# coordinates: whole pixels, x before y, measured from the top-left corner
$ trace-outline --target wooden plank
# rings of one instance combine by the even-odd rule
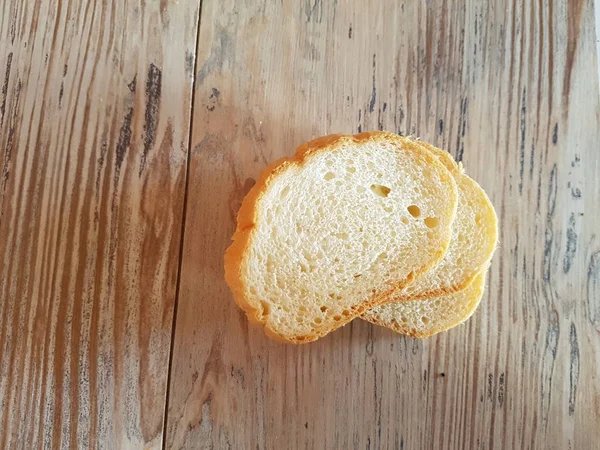
[[[153,2],[5,1],[0,1],[0,212],[0,448],[86,448],[159,447],[162,443],[168,360],[179,254],[191,104],[191,91],[199,1]]]
[[[600,84],[600,0],[594,0],[595,8],[595,18],[596,40],[596,47],[597,53],[596,52],[597,61],[596,59],[598,70],[598,79]]]
[[[176,448],[595,448],[600,431],[600,239],[598,235],[600,186],[600,107],[596,74],[594,16],[591,2],[571,0],[495,2],[457,0],[388,2],[241,2],[205,0],[202,6],[186,225],[167,422],[167,448]],[[500,244],[490,272],[487,292],[481,307],[467,325],[425,341],[405,338],[358,320],[315,343],[298,347],[271,342],[239,312],[223,279],[223,253],[229,244],[239,203],[265,165],[313,137],[333,132],[352,132],[379,128],[416,135],[450,150],[490,194],[500,219]]]

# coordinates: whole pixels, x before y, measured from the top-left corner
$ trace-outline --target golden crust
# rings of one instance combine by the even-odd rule
[[[444,165],[453,175],[457,176],[463,174],[462,168],[454,159],[448,152],[438,148],[428,143],[423,141],[417,140],[416,143],[421,146],[428,150],[432,153],[435,154]]]
[[[278,341],[292,343],[305,343],[313,341],[344,325],[360,315],[366,310],[389,301],[390,296],[427,272],[442,260],[449,244],[451,233],[448,233],[448,238],[429,264],[414,272],[389,290],[375,293],[331,328],[326,330],[317,330],[312,334],[304,336],[284,336],[273,329],[262,313],[262,306],[253,304],[246,298],[244,280],[242,272],[246,251],[250,247],[257,219],[257,206],[274,178],[293,165],[302,166],[308,158],[317,153],[334,150],[344,142],[397,141],[403,143],[403,149],[417,153],[426,160],[430,165],[445,169],[436,157],[424,150],[414,141],[386,132],[374,131],[352,135],[334,134],[315,139],[300,146],[292,157],[277,160],[265,168],[252,188],[244,199],[238,213],[237,227],[230,246],[226,251],[224,259],[225,278],[233,293],[235,301],[246,314],[250,322],[257,325],[263,325],[267,336]],[[448,170],[439,170],[442,180],[455,187],[453,202],[454,215],[458,200],[454,178]]]

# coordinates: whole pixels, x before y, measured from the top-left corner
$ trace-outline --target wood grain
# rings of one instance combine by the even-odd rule
[[[187,210],[167,422],[166,448],[546,448],[595,448],[600,436],[600,238],[598,234],[600,186],[600,104],[596,59],[593,3],[581,0],[482,2],[463,0],[380,2],[311,1],[245,2],[204,0],[201,14]],[[312,137],[333,132],[354,132],[378,128],[416,135],[451,151],[490,194],[500,218],[500,245],[492,267],[483,304],[467,325],[425,341],[402,337],[358,320],[313,344],[294,347],[271,342],[236,309],[223,277],[222,260],[241,200],[265,165]]]
[[[126,2],[120,1],[0,1],[0,333],[0,448],[122,448],[161,447],[168,362],[179,253],[191,106],[191,93],[199,1]]]

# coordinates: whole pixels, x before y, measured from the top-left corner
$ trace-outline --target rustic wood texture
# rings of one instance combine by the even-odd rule
[[[351,2],[302,1],[246,2],[203,0],[199,37],[187,210],[167,419],[166,448],[456,448],[542,448],[547,449],[596,448],[600,434],[600,209],[600,101],[597,71],[593,2],[580,0],[480,2],[470,0]],[[238,311],[223,278],[223,254],[230,240],[239,203],[265,165],[313,137],[333,132],[354,132],[372,129],[384,129],[418,136],[449,150],[486,189],[497,209],[500,222],[500,244],[489,275],[487,292],[479,310],[467,325],[425,341],[407,338],[358,320],[311,345],[292,346],[271,342]]]
[[[193,74],[199,1],[164,2],[0,0],[0,260],[0,448],[161,448],[162,442],[172,320],[176,289],[188,147]]]
[[[597,448],[600,432],[600,94],[593,0],[501,1],[445,0],[360,2],[311,0],[270,2],[218,0],[197,0],[146,2],[9,1],[0,0],[0,448],[481,448]],[[451,151],[490,194],[500,218],[500,241],[481,308],[465,326],[421,342],[358,320],[315,343],[297,347],[270,342],[236,307],[223,280],[222,260],[241,200],[265,165],[308,139],[331,132],[381,129],[416,135]],[[175,328],[171,329],[180,274]],[[185,180],[191,134],[190,173]]]

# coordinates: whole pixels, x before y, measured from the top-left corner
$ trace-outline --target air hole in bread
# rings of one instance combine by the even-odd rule
[[[421,317],[421,322],[424,324],[428,324],[430,320],[429,319],[428,317],[424,316]]]
[[[337,315],[336,315],[332,318],[336,321],[340,321],[341,320],[341,316]]]
[[[390,206],[383,206],[384,211],[389,212],[387,213],[391,213],[393,210],[394,209]]]
[[[373,162],[368,162],[367,165],[369,169],[375,169],[375,166]]]
[[[314,319],[314,323],[316,324],[320,324],[322,323],[322,319],[318,317]]]
[[[321,306],[320,310],[322,311],[320,312],[326,313],[328,309],[328,307],[324,305],[322,306]]]
[[[335,174],[332,172],[328,172],[324,175],[324,179],[327,181],[332,180],[334,177],[335,179]]]
[[[378,173],[377,175],[377,179],[378,177],[379,179],[383,177],[384,176],[380,173]]]
[[[336,181],[336,186],[341,186],[343,184],[341,180]]]
[[[439,219],[435,217],[428,217],[424,219],[424,221],[425,225],[429,228],[433,228],[437,227],[439,223]]]
[[[377,195],[384,198],[388,197],[389,193],[391,192],[391,188],[382,185],[374,184],[371,187],[372,192]]]
[[[418,218],[421,214],[420,208],[416,205],[409,205],[407,209],[411,216],[415,218]]]
[[[350,311],[346,310],[345,310],[341,313],[345,316],[348,317],[350,315]]]
[[[355,279],[360,277],[362,275],[360,274],[354,274],[354,276],[353,276]]]
[[[338,238],[343,240],[347,240],[349,239],[349,235],[347,233],[343,232],[339,233],[335,233],[334,236]]]
[[[362,193],[363,193],[367,190],[362,186],[357,186],[357,192]]]
[[[285,186],[281,192],[281,197],[284,198],[289,194],[290,188],[291,187],[287,186],[286,187]]]
[[[408,218],[404,217],[403,218],[402,216],[401,221],[404,224],[408,224],[409,222]]]
[[[347,170],[349,173],[354,173],[356,172],[356,168],[354,167],[348,167]]]
[[[401,316],[400,320],[404,323],[408,322],[407,321],[407,318],[405,316]]]
[[[263,309],[262,314],[264,316],[268,316],[270,313],[270,306],[267,302],[263,301],[261,301],[262,311]]]

